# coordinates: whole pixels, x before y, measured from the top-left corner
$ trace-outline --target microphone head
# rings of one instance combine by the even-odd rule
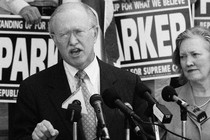
[[[174,101],[173,98],[174,95],[177,96],[177,94],[174,88],[170,86],[165,86],[167,87],[164,87],[161,94],[162,94],[162,98],[166,101],[168,102],[173,101]]]
[[[112,87],[107,89],[103,92],[102,97],[104,102],[108,107],[112,108],[116,108],[115,102],[117,99],[121,100],[121,99],[118,94],[114,87]]]
[[[138,84],[137,88],[137,92],[138,92],[140,97],[144,98],[145,95],[143,95],[147,92],[151,93],[151,91],[148,87],[141,83],[139,84]]]
[[[74,100],[72,103],[72,104],[81,105],[81,102],[78,100]]]
[[[152,96],[151,91],[147,86],[142,83],[139,83],[137,87],[137,92],[139,96],[140,97],[147,101],[150,105],[153,105],[157,103],[157,100]]]
[[[81,106],[81,102],[79,100],[75,100],[71,103],[73,104],[69,104],[67,109],[70,110],[74,110],[78,112],[81,112],[82,107]]]
[[[73,104],[69,104],[66,112],[67,116],[67,118],[70,118],[70,122],[78,122],[81,117],[81,109],[82,111],[81,102],[79,100],[75,100],[71,103]]]
[[[95,94],[90,97],[90,101],[89,101],[92,107],[94,107],[94,105],[96,101],[100,101],[102,104],[102,100],[101,95],[97,94]]]

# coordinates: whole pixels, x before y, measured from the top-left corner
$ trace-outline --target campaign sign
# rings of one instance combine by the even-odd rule
[[[203,26],[209,28],[210,26],[210,0],[197,0],[195,4],[193,6],[192,10],[194,14],[192,15],[194,15],[193,20],[194,18],[194,26],[198,25]]]
[[[187,0],[148,0],[144,1],[133,1],[129,3],[128,2],[114,1],[114,15],[117,28],[119,48],[120,52],[120,64],[121,68],[130,71],[139,75],[142,80],[151,80],[161,78],[170,77],[174,77],[179,75],[176,67],[172,62],[172,54],[176,47],[175,42],[176,37],[182,32],[188,28],[192,26],[192,20],[190,8],[190,2]]]
[[[24,19],[19,16],[7,15],[0,15],[0,102],[15,103],[18,95],[18,88],[21,81],[30,76],[40,71],[57,63],[58,61],[58,51],[54,44],[53,40],[50,37],[48,31],[48,25],[49,17],[42,17],[40,24],[30,24],[26,23]]]

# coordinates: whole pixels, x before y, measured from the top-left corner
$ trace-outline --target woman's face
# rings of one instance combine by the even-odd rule
[[[198,36],[195,36],[195,37],[184,40],[181,44],[180,49],[180,63],[184,74],[186,78],[190,81],[205,81],[205,79],[210,78],[210,44],[205,40]]]

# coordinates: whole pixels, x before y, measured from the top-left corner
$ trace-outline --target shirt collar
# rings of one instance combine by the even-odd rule
[[[96,57],[95,55],[94,59],[84,70],[88,76],[91,82],[95,79],[96,79],[97,75],[96,73],[98,73],[99,69],[99,65]],[[64,65],[72,76],[74,77],[75,75],[78,71],[78,69],[68,64],[67,62],[63,61],[64,63]]]
[[[75,75],[78,71],[76,68],[70,65],[65,61],[63,59],[64,66],[72,77],[76,76]]]
[[[99,65],[97,60],[95,56],[94,60],[89,64],[91,65],[87,65],[89,66],[84,69],[84,70],[87,74],[91,82],[93,83],[94,79],[98,78],[97,77],[97,75],[99,71]]]

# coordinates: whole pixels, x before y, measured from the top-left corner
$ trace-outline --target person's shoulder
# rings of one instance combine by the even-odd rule
[[[181,95],[187,91],[189,87],[189,83],[187,83],[185,84],[180,86],[176,88],[175,89],[178,95]]]
[[[122,75],[130,77],[134,76],[134,77],[138,75],[124,69],[118,67],[104,62],[100,60],[100,66],[101,64],[103,69],[104,67],[108,70],[111,71],[117,75]]]
[[[175,88],[176,91],[179,91],[185,89],[187,86],[187,84],[183,84],[185,85],[182,85],[178,87]]]
[[[23,83],[26,82],[24,83],[31,82],[43,82],[49,80],[47,79],[51,80],[49,79],[53,78],[54,74],[58,70],[60,63],[56,64],[52,66],[42,70],[36,73],[31,75],[22,81]]]

